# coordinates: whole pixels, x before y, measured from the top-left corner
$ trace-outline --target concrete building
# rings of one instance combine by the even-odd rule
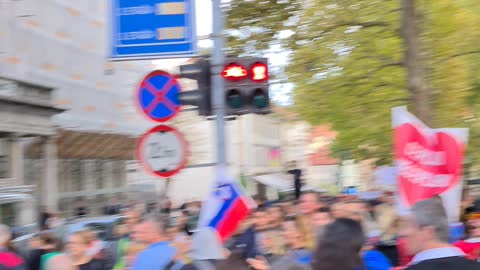
[[[108,31],[107,12],[107,1],[88,0],[82,1],[34,0],[0,1],[0,190],[2,219],[10,212],[20,213],[15,219],[1,222],[23,224],[34,222],[38,205],[45,205],[53,211],[57,210],[59,205],[64,208],[71,205],[73,200],[81,195],[90,194],[89,201],[94,202],[103,201],[98,196],[114,192],[117,186],[113,181],[123,181],[122,177],[112,177],[125,169],[123,157],[102,157],[105,153],[100,149],[104,147],[111,150],[105,141],[119,142],[142,132],[151,124],[138,115],[132,101],[135,84],[153,67],[149,61],[113,63],[106,60]],[[83,154],[93,149],[100,150],[94,153]],[[123,139],[111,138],[121,133]],[[98,137],[91,133],[105,133]],[[127,159],[133,158],[131,153]]]

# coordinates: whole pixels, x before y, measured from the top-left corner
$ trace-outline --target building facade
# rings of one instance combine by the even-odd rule
[[[101,150],[88,156],[74,157],[64,154],[73,149],[87,149],[88,139],[84,132],[111,134],[125,134],[121,136],[136,136],[148,127],[149,123],[138,114],[131,100],[136,83],[153,67],[149,61],[115,63],[107,61],[108,18],[107,1],[88,0],[82,1],[48,0],[20,0],[16,1],[4,0],[0,2],[0,202],[3,218],[12,212],[18,213],[15,220],[8,219],[8,223],[25,224],[34,222],[38,206],[45,205],[52,211],[62,210],[69,211],[65,207],[71,207],[73,201],[86,194],[88,201],[97,203],[104,200],[99,197],[114,192],[118,186],[125,186],[122,182],[125,177],[124,157],[101,157],[106,153]],[[95,138],[100,147],[110,149],[105,139]],[[80,132],[67,136],[60,130],[68,130]],[[128,160],[133,159],[133,151],[129,150]],[[107,135],[108,140],[116,140]],[[30,151],[33,145],[36,151]],[[67,142],[61,142],[67,137]]]

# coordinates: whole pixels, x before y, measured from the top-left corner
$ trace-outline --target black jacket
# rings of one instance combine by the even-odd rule
[[[45,253],[46,255],[46,251],[42,249],[35,249],[31,251],[27,261],[28,261],[29,269],[30,270],[40,270],[40,266],[41,258]]]
[[[81,265],[78,266],[78,269],[81,270],[110,270],[112,269],[108,263],[106,261],[97,259],[92,259],[92,260],[85,264]]]
[[[443,258],[427,260],[423,261],[408,267],[406,270],[480,270],[480,263],[467,259],[463,257],[447,257]]]

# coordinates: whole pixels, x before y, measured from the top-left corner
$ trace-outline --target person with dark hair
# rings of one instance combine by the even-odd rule
[[[315,270],[352,270],[363,269],[363,268],[360,256],[360,252],[365,242],[365,238],[361,224],[351,219],[344,218],[340,218],[325,227],[325,231],[319,239],[316,250],[313,257],[312,268]]]
[[[40,224],[40,229],[44,230],[48,229],[47,224],[47,220],[51,217],[51,213],[48,210],[46,206],[41,206],[40,215],[40,219],[39,226]]]
[[[458,269],[465,270],[476,270],[480,269],[480,263],[469,260],[465,258],[466,254],[459,249],[448,244],[449,238],[449,227],[446,212],[440,200],[436,199],[430,199],[416,203],[411,210],[411,215],[408,221],[408,225],[405,232],[406,236],[408,249],[411,254],[415,254],[414,258],[407,268],[409,270],[454,270]]]
[[[42,269],[41,266],[42,257],[46,254],[53,252],[57,252],[61,250],[60,243],[52,234],[48,233],[42,233],[37,236],[38,241],[40,246],[38,248],[31,250],[27,260],[30,270],[38,270]]]
[[[268,219],[264,208],[257,208],[251,215],[250,220],[250,225],[243,234],[241,234],[237,240],[233,245],[236,250],[241,250],[245,259],[250,258],[255,258],[261,254],[258,243],[259,240],[258,235],[259,231],[267,230],[268,226]]]
[[[480,212],[478,213],[474,213],[470,214],[467,218],[468,238],[464,240],[459,241],[453,244],[467,254],[469,259],[480,261]]]
[[[330,212],[330,208],[326,207],[322,207],[317,210],[312,216],[312,224],[314,227],[317,237],[321,236],[326,226],[332,222],[334,221]]]
[[[283,220],[283,218],[285,215],[279,206],[275,205],[275,206],[268,207],[266,211],[269,219],[269,228],[272,229],[279,229]]]

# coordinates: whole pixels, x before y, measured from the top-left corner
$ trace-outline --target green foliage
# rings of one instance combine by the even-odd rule
[[[285,72],[289,81],[295,84],[294,96],[295,108],[305,120],[313,124],[331,123],[334,129],[339,132],[333,148],[334,153],[338,156],[346,152],[351,152],[356,159],[377,158],[387,164],[391,159],[391,108],[400,105],[411,105],[412,94],[407,91],[407,75],[403,62],[404,45],[401,33],[401,0],[354,0],[254,1],[234,0],[228,12],[229,29],[240,29],[242,38],[230,38],[231,51],[241,54],[252,54],[251,50],[264,50],[273,44],[278,44],[293,53]],[[465,116],[470,115],[475,119],[480,108],[480,59],[476,51],[480,51],[480,5],[477,0],[422,0],[416,2],[418,11],[422,14],[420,22],[422,51],[426,67],[427,80],[432,97],[434,127],[472,127],[471,146],[480,146],[480,126],[475,120],[465,123]],[[279,33],[284,30],[291,30],[293,35],[285,39],[280,39]],[[480,154],[471,152],[475,159],[480,159]]]

